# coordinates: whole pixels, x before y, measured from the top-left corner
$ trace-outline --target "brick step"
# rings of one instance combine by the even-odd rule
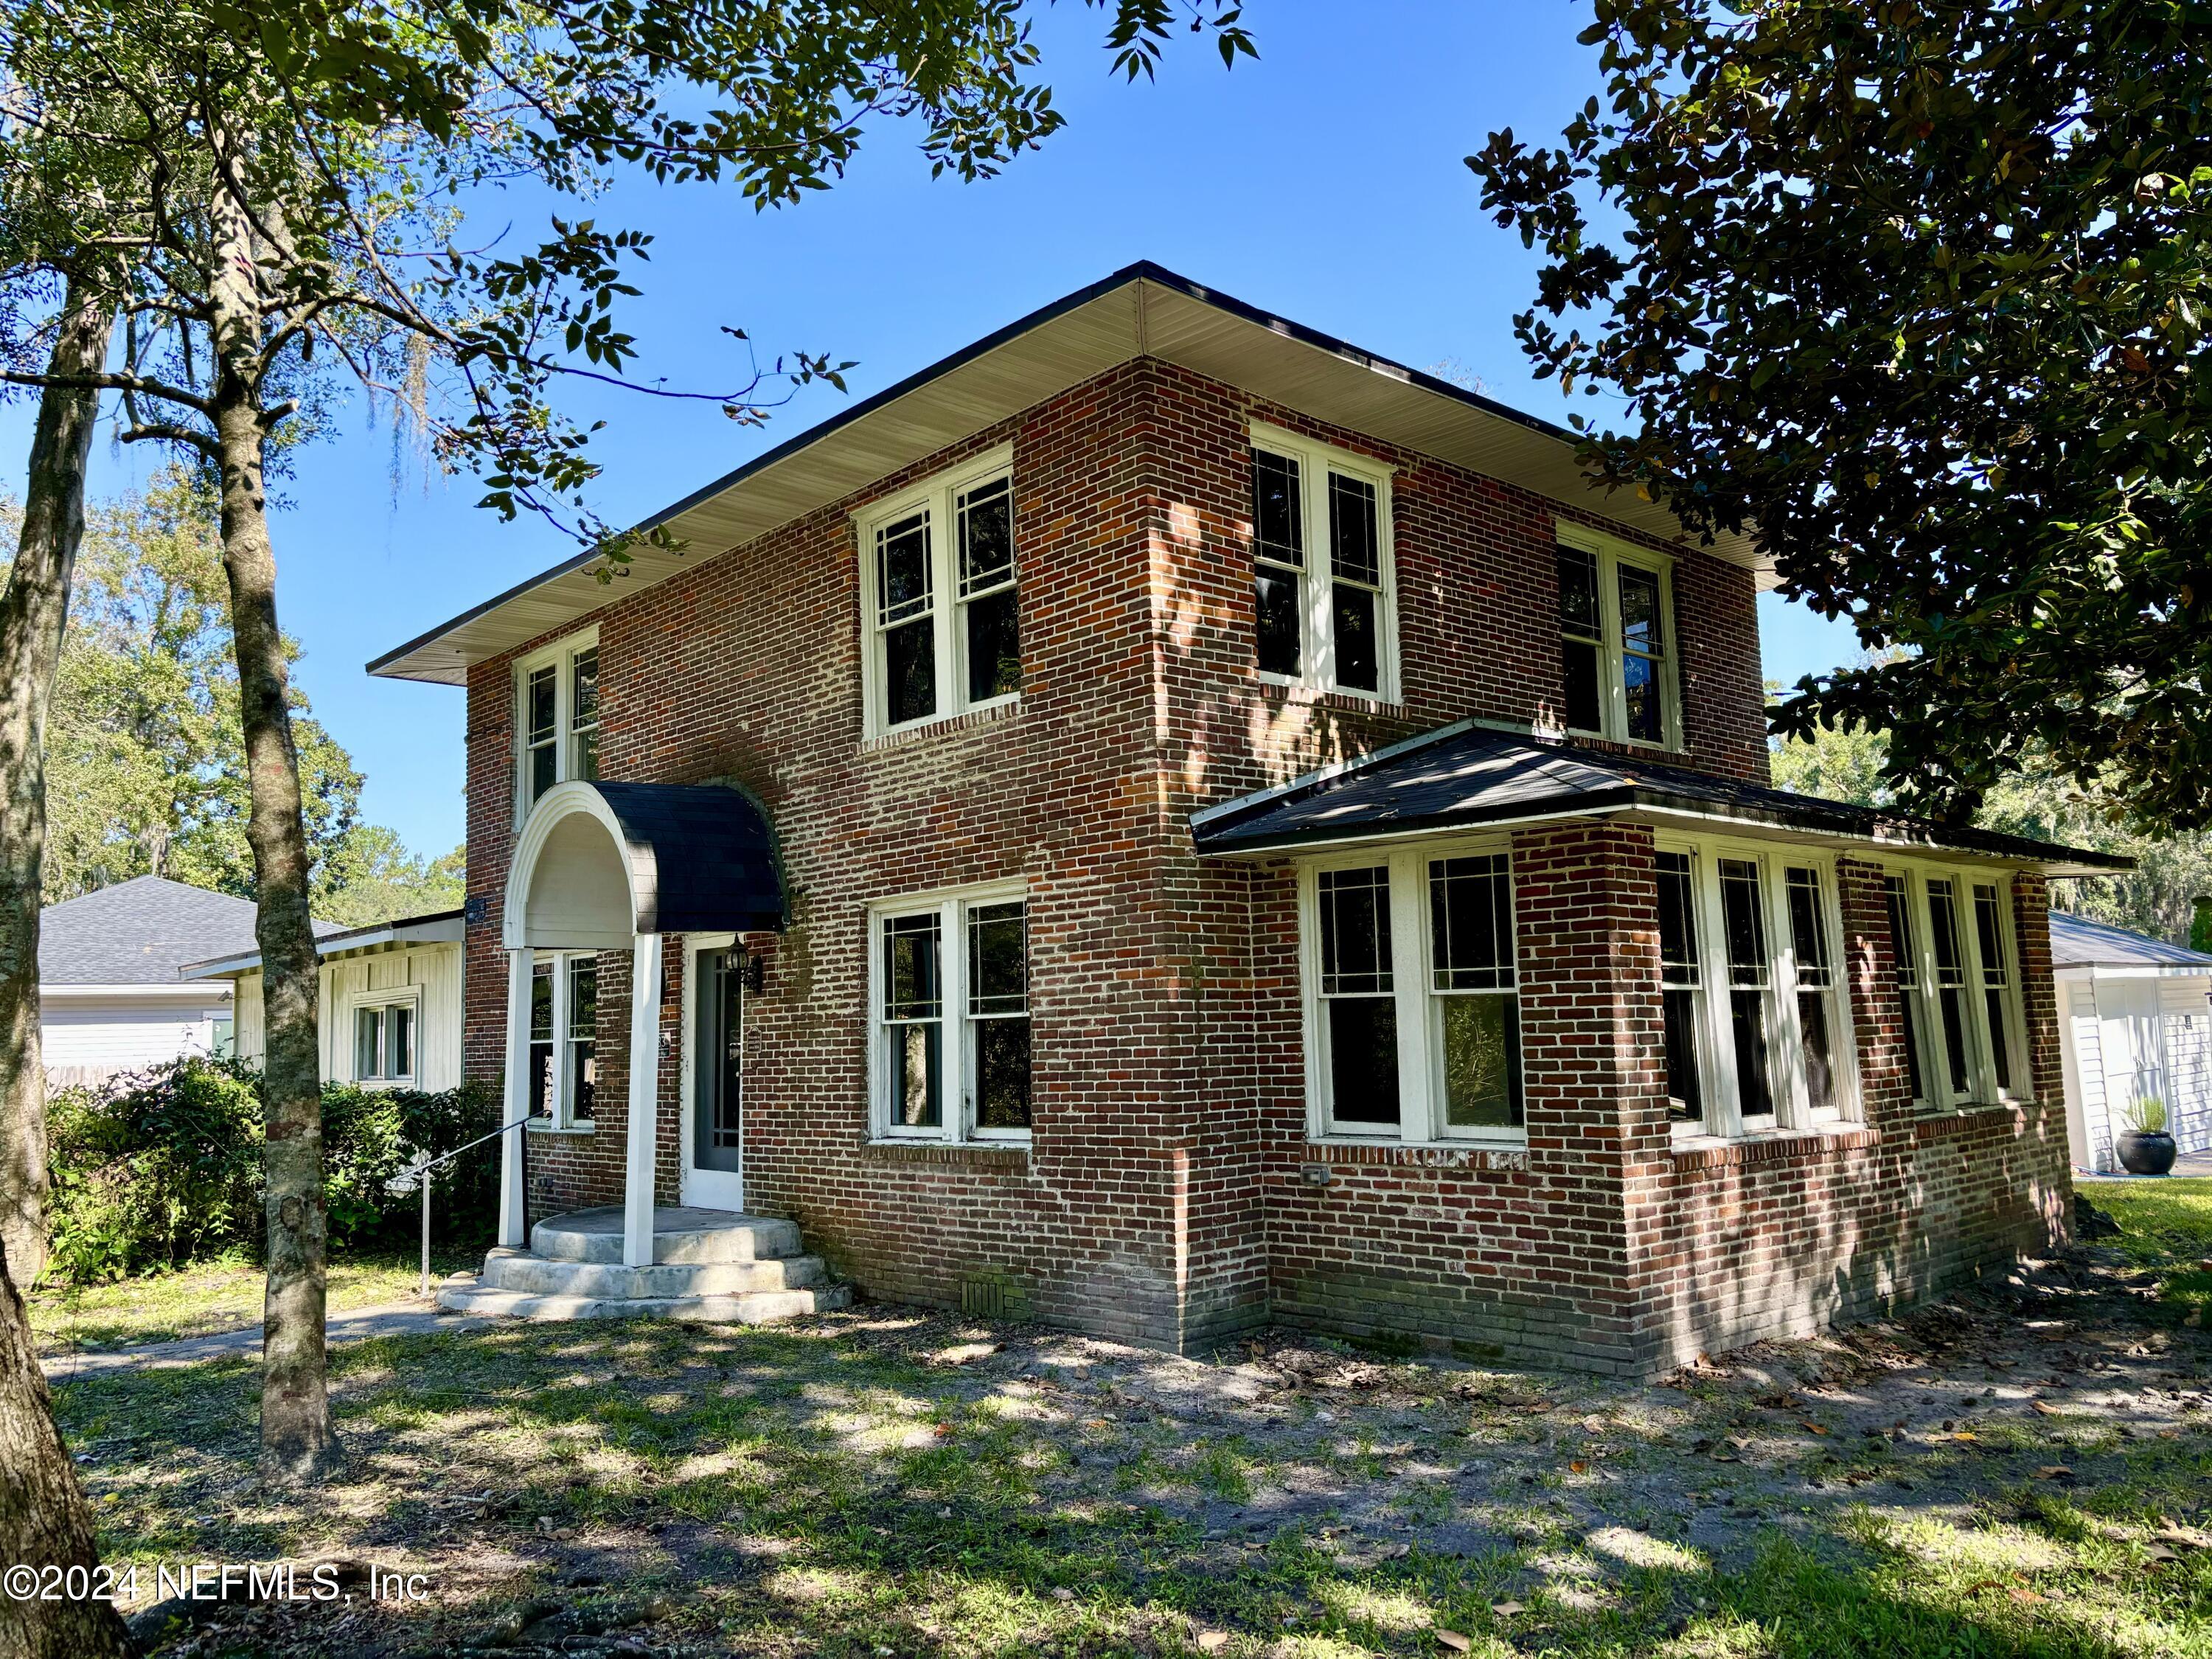
[[[798,1255],[755,1261],[691,1262],[678,1261],[637,1268],[584,1261],[555,1259],[511,1249],[493,1249],[487,1257],[480,1283],[482,1289],[596,1298],[663,1299],[690,1297],[743,1295],[820,1287],[829,1283],[827,1270],[818,1256]]]
[[[708,1265],[756,1262],[799,1256],[802,1250],[799,1228],[789,1220],[690,1207],[661,1206],[655,1210],[653,1261],[657,1264]],[[612,1205],[550,1218],[531,1229],[531,1254],[544,1259],[620,1267],[623,1262],[624,1211]]]

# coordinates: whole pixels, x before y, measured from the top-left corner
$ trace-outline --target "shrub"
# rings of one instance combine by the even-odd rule
[[[105,1085],[59,1091],[50,1103],[51,1276],[81,1283],[117,1279],[237,1250],[258,1255],[263,1241],[260,1075],[250,1063],[190,1057]],[[488,1091],[475,1084],[442,1093],[366,1090],[334,1083],[324,1088],[324,1164],[331,1247],[337,1250],[413,1237],[419,1215],[419,1187],[407,1173],[421,1158],[450,1151],[496,1127],[498,1111]],[[496,1212],[499,1146],[491,1142],[433,1172],[433,1225],[441,1240],[474,1243],[489,1236]]]

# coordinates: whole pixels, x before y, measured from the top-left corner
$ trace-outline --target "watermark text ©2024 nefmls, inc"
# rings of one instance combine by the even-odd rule
[[[310,1602],[350,1600],[355,1593],[344,1578],[359,1578],[360,1568],[347,1570],[334,1563],[159,1563],[151,1567],[153,1601],[176,1599],[208,1601]],[[14,1601],[97,1600],[134,1603],[139,1601],[143,1571],[140,1564],[61,1566],[17,1563],[0,1571],[0,1591]],[[384,1569],[372,1564],[366,1568],[366,1597],[379,1601],[422,1601],[430,1598],[428,1575]]]

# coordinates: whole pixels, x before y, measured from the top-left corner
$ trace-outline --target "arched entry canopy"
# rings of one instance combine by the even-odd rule
[[[639,936],[705,932],[782,932],[787,909],[769,824],[757,804],[738,790],[715,786],[572,781],[555,787],[539,799],[522,830],[511,865],[504,904],[503,941],[507,949],[627,950]]]
[[[508,958],[504,1120],[512,1126],[530,1119],[542,1079],[533,1061],[533,978],[538,951],[630,951],[629,1102],[656,1103],[660,1048],[663,941],[672,933],[781,932],[787,913],[769,822],[754,801],[727,787],[571,781],[550,788],[535,805],[517,840],[506,890],[502,932]],[[623,1261],[630,1267],[653,1262],[657,1111],[649,1108],[627,1112]],[[505,1136],[500,1241],[510,1249],[526,1247],[522,1133]]]

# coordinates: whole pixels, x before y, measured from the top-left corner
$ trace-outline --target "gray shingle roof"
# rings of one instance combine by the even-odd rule
[[[48,907],[41,913],[40,980],[47,984],[143,984],[179,982],[182,965],[256,948],[254,903],[249,900],[149,875],[124,882]],[[318,934],[332,930],[333,924],[317,922]]]
[[[1872,841],[1905,848],[1957,848],[2057,866],[2130,869],[2126,859],[1780,791],[1679,767],[1520,733],[1473,726],[1442,729],[1334,774],[1235,801],[1194,816],[1194,837],[1200,854],[1230,855],[1605,811],[1683,812]]]
[[[2196,967],[2212,975],[2212,956],[2066,912],[2053,910],[2049,917],[2052,962],[2055,968],[2081,966],[2140,966]]]

